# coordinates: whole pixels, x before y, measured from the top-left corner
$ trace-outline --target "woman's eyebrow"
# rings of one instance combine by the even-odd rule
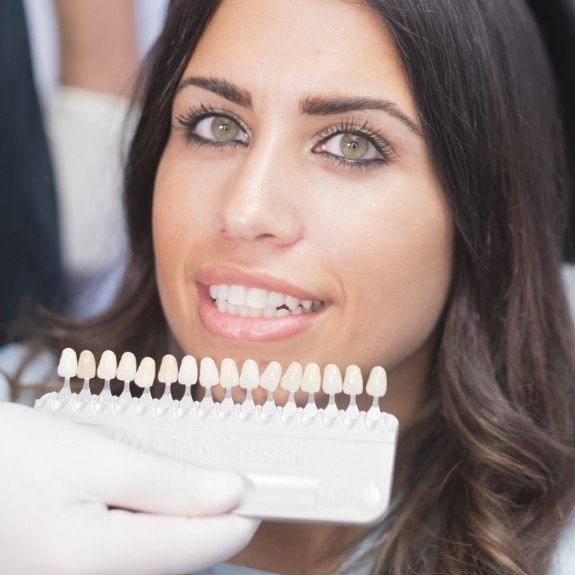
[[[352,111],[373,110],[382,111],[392,116],[402,122],[408,129],[422,138],[423,134],[421,127],[407,115],[400,110],[396,104],[387,100],[362,97],[341,98],[307,97],[301,101],[300,106],[301,112],[308,115],[334,115]]]
[[[214,93],[232,102],[244,107],[251,108],[251,97],[249,92],[240,88],[234,84],[226,80],[219,78],[204,77],[198,76],[192,76],[183,79],[180,83],[177,90],[178,92],[188,86],[192,85]]]
[[[362,97],[354,97],[350,98],[342,97],[304,97],[300,103],[300,110],[302,114],[323,116],[340,114],[352,111],[373,110],[382,111],[401,121],[409,130],[422,138],[423,133],[419,125],[407,115],[401,111],[395,103],[386,100]],[[214,93],[242,107],[252,108],[252,98],[248,91],[225,79],[212,77],[190,76],[182,80],[178,87],[178,92],[188,86],[195,86]]]

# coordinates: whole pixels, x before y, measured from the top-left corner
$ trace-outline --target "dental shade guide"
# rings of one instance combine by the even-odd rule
[[[137,363],[134,354],[130,352],[124,352],[120,360],[117,371],[116,378],[123,383],[123,389],[117,401],[121,405],[126,405],[130,403],[132,399],[130,392],[130,382],[134,381],[137,369]]]
[[[77,375],[77,369],[78,367],[76,351],[70,348],[65,348],[62,353],[57,369],[57,374],[64,379],[64,384],[58,395],[58,399],[61,401],[66,401],[72,394],[69,380]]]
[[[93,354],[85,349],[78,359],[74,350],[67,348],[62,352],[57,374],[64,379],[62,390],[44,395],[35,403],[37,409],[88,427],[125,444],[209,468],[234,471],[243,475],[247,493],[233,513],[266,519],[356,524],[373,524],[384,516],[389,503],[398,430],[397,418],[379,409],[379,401],[385,394],[387,383],[384,368],[374,367],[364,389],[374,400],[367,413],[358,408],[355,398],[363,392],[362,374],[357,366],[348,366],[343,379],[337,366],[331,364],[322,369],[316,364],[291,363],[284,372],[278,362],[270,362],[261,374],[255,360],[245,360],[240,371],[232,359],[223,359],[219,371],[213,358],[203,358],[199,365],[193,356],[186,355],[178,366],[175,356],[165,355],[156,378],[165,386],[160,399],[152,397],[151,390],[156,374],[155,361],[149,357],[143,358],[137,367],[133,353],[125,352],[117,365],[115,354],[109,350],[102,354],[97,371]],[[274,392],[279,388],[290,393],[287,403],[282,407],[274,402]],[[252,394],[258,387],[267,390],[267,398],[263,405],[255,405]],[[227,391],[222,403],[212,400],[212,388],[218,384]],[[90,381],[96,375],[105,382],[101,393],[90,392]],[[111,394],[110,382],[114,378],[125,384],[119,397]],[[80,394],[72,393],[70,383],[72,377],[84,379]],[[308,393],[308,402],[302,407],[296,406],[295,395],[298,391]],[[232,391],[235,386],[245,390],[245,399],[240,403],[233,400]],[[204,397],[199,401],[193,399],[192,386],[204,387]],[[128,386],[132,381],[143,391],[140,397],[132,397]],[[322,391],[329,399],[326,407],[317,406],[316,397]],[[348,407],[339,409],[335,400],[344,394]]]

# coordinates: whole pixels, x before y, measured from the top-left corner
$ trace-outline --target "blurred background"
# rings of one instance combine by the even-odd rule
[[[121,199],[123,154],[138,110],[129,111],[132,91],[140,63],[161,30],[168,0],[0,0],[0,173],[2,177],[0,196],[0,343],[19,338],[16,322],[38,303],[75,316],[93,314],[104,308],[116,290],[126,256],[126,246]]]

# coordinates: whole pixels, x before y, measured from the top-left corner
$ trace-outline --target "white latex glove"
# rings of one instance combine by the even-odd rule
[[[180,575],[199,570],[228,558],[248,543],[257,525],[256,521],[224,513],[238,504],[244,486],[238,475],[202,469],[130,448],[87,429],[19,405],[0,402],[0,573],[15,575]]]

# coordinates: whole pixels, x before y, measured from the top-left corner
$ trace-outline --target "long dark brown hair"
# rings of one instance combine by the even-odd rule
[[[369,562],[374,573],[401,575],[527,575],[548,574],[559,534],[569,520],[575,501],[575,461],[574,338],[560,277],[560,235],[564,211],[565,161],[551,73],[539,33],[524,0],[364,0],[382,19],[395,40],[418,107],[421,124],[456,227],[454,278],[435,361],[417,422],[401,440],[398,474],[404,480],[390,515],[366,539],[356,562]],[[121,291],[110,312],[76,327],[61,323],[52,333],[52,344],[101,351],[106,348],[160,357],[170,345],[170,337],[157,292],[151,231],[151,212],[155,173],[169,135],[172,100],[185,66],[218,5],[217,0],[173,0],[163,32],[146,64],[140,94],[143,109],[126,165],[126,205],[132,255]],[[323,562],[325,573],[333,572],[347,552],[339,552]]]

